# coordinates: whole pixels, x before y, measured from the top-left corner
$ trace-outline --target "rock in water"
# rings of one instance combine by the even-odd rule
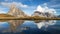
[[[10,15],[17,17],[25,17],[26,15],[23,11],[16,7],[14,6],[16,5],[11,5],[10,10],[8,13]]]

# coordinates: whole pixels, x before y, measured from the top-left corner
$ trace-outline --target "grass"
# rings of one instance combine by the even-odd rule
[[[0,20],[60,20],[60,18],[51,18],[39,17],[22,17],[18,18],[14,17],[0,17]]]
[[[20,18],[16,17],[6,14],[0,14],[0,20],[60,20],[60,18],[55,18],[51,17],[53,18],[49,18],[38,16],[34,16],[22,17],[18,17]]]
[[[13,16],[6,14],[0,14],[0,17],[13,17]]]

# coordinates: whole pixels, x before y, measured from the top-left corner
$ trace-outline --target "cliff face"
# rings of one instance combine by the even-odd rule
[[[45,14],[46,16],[51,18],[54,17],[55,17],[55,15],[47,12],[45,12]]]
[[[10,12],[9,10],[8,14],[16,17],[23,17],[27,15],[21,10],[13,5],[10,7]]]
[[[32,16],[36,16],[45,17],[47,16],[43,13],[38,11],[35,11]]]
[[[47,17],[52,18],[50,17],[55,17],[54,14],[51,14],[47,12],[41,13],[43,12],[35,11],[33,15],[31,16],[38,16],[43,17]]]

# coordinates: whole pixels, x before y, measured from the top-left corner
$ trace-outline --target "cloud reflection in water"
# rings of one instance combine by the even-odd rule
[[[35,23],[40,30],[43,26],[46,28],[50,25],[52,25],[56,24],[56,20],[49,20],[45,21],[47,20],[43,20],[41,21],[37,23],[38,22]]]

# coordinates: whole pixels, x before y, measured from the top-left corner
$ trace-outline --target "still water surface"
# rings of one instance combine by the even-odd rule
[[[14,33],[18,32],[22,33],[23,32],[27,34],[32,34],[43,33],[43,34],[46,33],[56,34],[57,32],[59,34],[60,32],[60,20],[33,20],[35,21],[29,20],[8,20],[6,21],[0,21],[0,32],[4,33],[9,32],[16,32]],[[28,32],[29,33],[27,33],[27,32]]]

